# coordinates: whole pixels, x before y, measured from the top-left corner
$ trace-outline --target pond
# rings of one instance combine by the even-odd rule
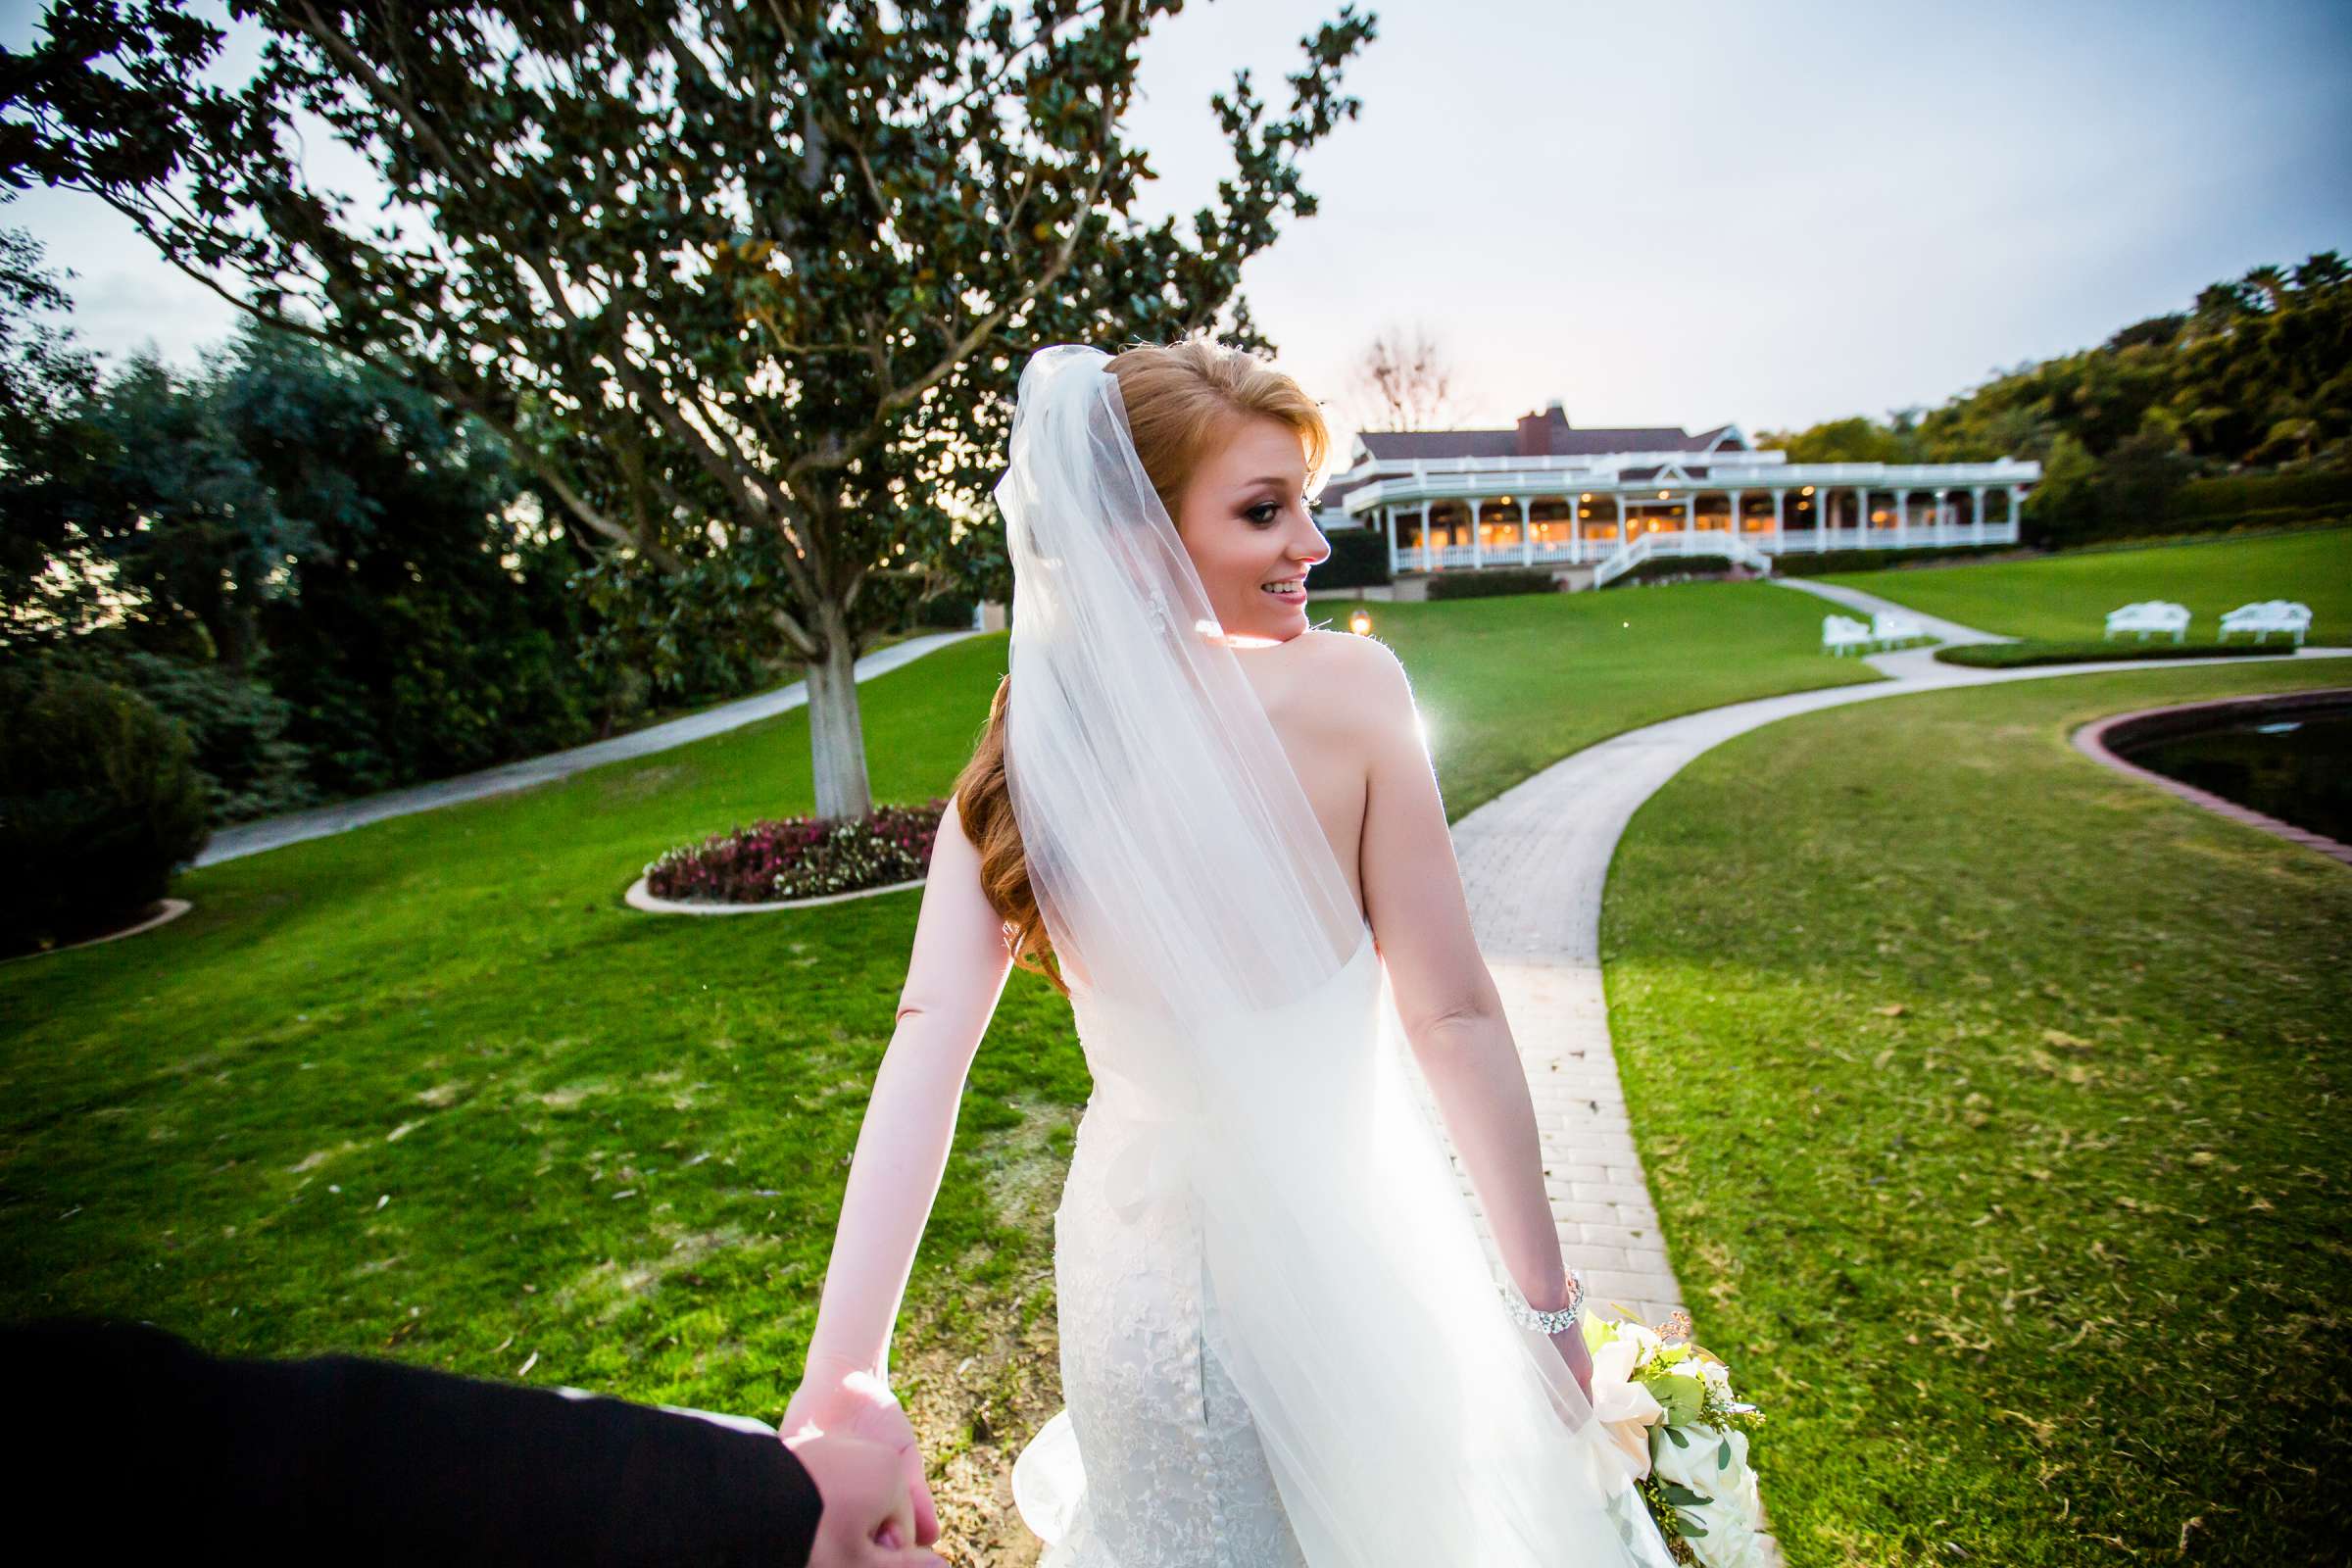
[[[2241,710],[2218,714],[2210,726],[2184,731],[2171,725],[2144,738],[2113,737],[2112,750],[2132,762],[2313,832],[2352,844],[2352,695],[2284,711]]]

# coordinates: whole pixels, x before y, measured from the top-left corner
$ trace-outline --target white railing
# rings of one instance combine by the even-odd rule
[[[1788,464],[1771,462],[1768,454],[1724,454],[1712,461],[1691,453],[1674,454],[1612,454],[1605,457],[1418,460],[1409,465],[1381,463],[1374,476],[1357,480],[1340,504],[1350,514],[1365,514],[1384,505],[1528,496],[1557,500],[1569,494],[1646,496],[1660,488],[1679,495],[1779,490],[1797,495],[1804,486],[1907,490],[1924,497],[1936,491],[2006,490],[2037,484],[2043,475],[2039,462],[2004,458],[1988,463],[1903,465],[1878,463]],[[1709,470],[1704,478],[1622,478],[1622,468],[1662,466],[1669,460]]]
[[[1650,559],[1719,556],[1768,574],[1771,568],[1770,557],[1747,539],[1725,530],[1673,530],[1645,533],[1622,546],[1596,566],[1592,585],[1596,589]]]
[[[1690,540],[1693,544],[1652,547],[1656,554],[1720,556],[1768,568],[1770,557],[1814,553],[1825,548],[1821,533],[1813,529],[1745,530],[1735,536],[1721,529],[1660,531],[1639,534],[1629,541],[1588,535],[1568,541],[1538,541],[1524,548],[1516,542],[1475,547],[1467,543],[1430,546],[1426,556],[1417,544],[1398,544],[1394,567],[1399,571],[1459,567],[1571,564],[1611,559],[1647,540]],[[2016,544],[2019,525],[2008,520],[1978,527],[1971,524],[1915,525],[1902,529],[1877,525],[1859,533],[1851,527],[1828,530],[1827,550],[1929,549],[1961,546]]]

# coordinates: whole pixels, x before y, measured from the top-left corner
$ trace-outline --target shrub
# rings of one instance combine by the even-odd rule
[[[308,778],[303,749],[285,737],[292,710],[264,680],[232,674],[217,664],[203,664],[136,650],[125,653],[115,678],[157,706],[187,732],[208,796],[210,820],[215,826],[283,813],[319,804],[320,794]]]
[[[1560,584],[1550,569],[1483,569],[1436,574],[1429,578],[1428,599],[1433,600],[1454,599],[1560,591]]]
[[[2352,513],[2352,471],[2316,470],[2287,473],[2254,473],[2192,479],[2172,497],[2165,517],[2166,531],[2288,524],[2341,519]]]
[[[1333,529],[1326,534],[1332,552],[1328,559],[1311,569],[1308,583],[1315,589],[1387,585],[1391,582],[1385,530],[1374,528],[1353,527]]]
[[[208,838],[206,782],[193,763],[193,746],[184,731],[139,694],[80,671],[57,667],[0,669],[0,859],[14,874],[0,918],[0,946],[12,953],[44,949],[100,935],[129,922],[165,897],[173,869],[196,855]]]
[[[881,807],[862,818],[803,816],[764,820],[666,852],[646,867],[647,889],[656,898],[688,903],[758,904],[824,896],[922,878],[948,801],[937,797],[920,807]]]
[[[1824,552],[1797,550],[1772,556],[1774,575],[1806,576],[1910,566],[1927,563],[1950,564],[1965,559],[1986,559],[2019,553],[2020,547],[2013,544],[1989,544],[1983,546],[1958,546],[1918,549],[1837,549]]]
[[[2093,641],[2023,641],[2011,643],[1951,644],[1937,649],[1935,657],[1941,662],[1976,667],[2011,667],[2035,664],[2132,659],[2203,658],[2226,655],[2277,654],[2291,651],[2291,640],[2281,638],[2265,645],[2249,642],[2216,643],[2137,641],[2119,638]]]
[[[978,605],[971,596],[958,594],[943,594],[932,598],[918,601],[911,619],[912,626],[923,628],[969,629],[974,623]]]

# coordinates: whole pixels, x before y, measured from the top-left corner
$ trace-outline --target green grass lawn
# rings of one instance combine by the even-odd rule
[[[915,890],[797,912],[703,919],[642,915],[620,893],[663,848],[735,824],[812,808],[805,709],[707,741],[524,792],[395,820],[190,872],[176,886],[195,911],[139,938],[0,965],[0,1315],[97,1311],[148,1318],[221,1352],[279,1354],[353,1348],[459,1370],[774,1417],[797,1380],[871,1075],[887,1045],[920,894]],[[1057,1403],[1049,1224],[1089,1080],[1061,1000],[1038,977],[1015,972],[977,1060],[894,1347],[893,1371],[925,1442],[949,1538],[983,1551],[1004,1513],[996,1489],[1016,1446]],[[1414,672],[1454,816],[1565,753],[1622,729],[1714,704],[1876,674],[1813,652],[1819,616],[1803,597],[1760,584],[1707,584],[1616,593],[1372,608],[1377,626]],[[1002,634],[970,638],[860,686],[875,798],[905,803],[946,793],[980,731],[1007,646]]]
[[[2336,528],[2235,541],[2211,541],[2132,549],[2066,553],[2034,560],[1828,574],[1819,580],[1858,588],[1913,609],[1984,630],[2037,640],[2100,639],[2108,612],[2127,604],[2153,599],[2180,603],[2192,612],[2186,640],[2213,642],[2221,614],[2245,603],[2275,598],[2305,602],[2314,612],[2307,643],[2337,646],[2352,641],[2352,530]]]
[[[1453,820],[1554,760],[1629,728],[1756,696],[1885,679],[1859,660],[1831,658],[1819,652],[1822,600],[1769,584],[1704,582],[1573,595],[1524,595],[1427,603],[1366,604],[1375,634],[1395,649],[1410,675],[1438,763],[1449,819]],[[1310,621],[1345,629],[1351,603],[1320,600],[1310,607]]]
[[[2352,1042],[2352,871],[2319,855],[2219,817],[2081,757],[2066,736],[2082,719],[2165,701],[2352,683],[2352,669],[2334,662],[2085,674],[1877,702],[1781,720],[1700,757],[1637,812],[1612,863],[1600,932],[1613,1034],[1641,1150],[1697,1333],[1772,1415],[1755,1451],[1767,1507],[1790,1564],[2066,1564],[2148,1560],[2265,1564],[2341,1560],[2341,1509],[2328,1479],[2352,1454],[2342,1337],[2352,1279],[2346,1045]],[[1929,608],[1982,623],[1993,617],[1939,601]]]

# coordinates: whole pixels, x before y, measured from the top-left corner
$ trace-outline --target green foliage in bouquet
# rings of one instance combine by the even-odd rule
[[[1676,1559],[1705,1568],[1751,1568],[1762,1563],[1763,1517],[1747,1456],[1748,1437],[1765,1419],[1759,1408],[1736,1397],[1727,1363],[1690,1340],[1688,1314],[1678,1310],[1661,1329],[1589,1314],[1583,1322],[1588,1346],[1594,1351],[1594,1412],[1634,1442],[1646,1443],[1648,1463],[1636,1485]]]

